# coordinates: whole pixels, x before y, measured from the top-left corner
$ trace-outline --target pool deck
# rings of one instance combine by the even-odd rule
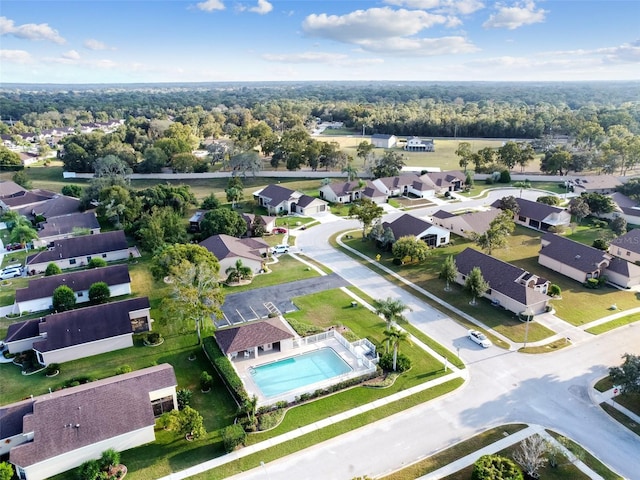
[[[271,405],[279,401],[291,402],[305,392],[313,392],[318,389],[322,389],[345,380],[363,375],[367,372],[367,367],[352,353],[335,339],[331,338],[284,351],[260,351],[258,358],[254,358],[253,352],[249,358],[238,356],[232,362],[250,397],[256,395],[258,399],[258,406]],[[351,367],[352,371],[342,375],[318,382],[271,397],[265,397],[253,379],[249,369],[257,366],[320,349],[330,347]]]

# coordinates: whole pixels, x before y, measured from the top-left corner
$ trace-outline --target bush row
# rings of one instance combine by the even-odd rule
[[[249,398],[241,380],[238,376],[230,361],[222,352],[216,343],[213,337],[206,337],[203,342],[205,351],[208,357],[221,378],[232,393],[235,399],[238,404],[244,404]]]

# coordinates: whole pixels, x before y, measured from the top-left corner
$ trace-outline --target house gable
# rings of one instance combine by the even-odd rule
[[[223,352],[228,355],[245,350],[249,350],[262,345],[276,343],[288,339],[294,338],[294,335],[288,327],[278,318],[273,318],[251,322],[240,326],[221,329],[217,330],[214,335],[218,344]]]

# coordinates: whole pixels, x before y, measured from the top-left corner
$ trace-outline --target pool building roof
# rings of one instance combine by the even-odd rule
[[[275,317],[263,320],[250,322],[242,325],[218,330],[215,333],[215,337],[218,344],[225,355],[245,350],[249,350],[262,345],[274,343],[287,339],[293,338],[294,334],[291,331],[283,322],[280,318]]]

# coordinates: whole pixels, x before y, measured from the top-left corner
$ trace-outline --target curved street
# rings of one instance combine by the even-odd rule
[[[584,446],[606,464],[628,479],[639,479],[640,438],[610,418],[590,396],[594,382],[606,375],[609,367],[620,363],[623,352],[637,353],[640,345],[640,328],[633,324],[596,337],[583,337],[569,347],[546,355],[528,355],[496,348],[482,349],[465,339],[466,329],[437,310],[377,275],[348,256],[332,248],[326,239],[338,231],[360,227],[357,221],[339,219],[299,232],[296,250],[325,265],[373,298],[398,297],[413,309],[406,316],[412,324],[454,352],[458,349],[469,370],[469,379],[463,387],[446,396],[410,409],[232,478],[253,479],[348,479],[364,475],[375,477],[396,470],[494,426],[512,422],[538,424],[566,435]]]

